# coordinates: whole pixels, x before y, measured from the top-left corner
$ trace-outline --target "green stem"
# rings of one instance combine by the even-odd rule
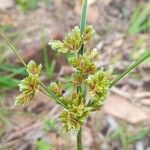
[[[23,65],[26,66],[26,63],[24,61],[21,56],[15,48],[9,41],[6,36],[2,33],[0,33],[0,35],[6,42],[11,49],[16,55]]]
[[[86,25],[87,11],[87,6],[88,0],[83,0],[82,5],[82,12],[81,16],[82,14],[81,19],[80,26],[81,34],[84,32]]]
[[[80,27],[81,35],[82,35],[85,29],[86,25],[87,11],[87,6],[88,0],[83,0],[82,5],[82,11],[81,18]],[[82,129],[81,127],[77,134],[77,150],[82,150]],[[78,58],[79,56],[79,55],[83,55],[83,46],[84,48],[83,42],[81,46],[81,47],[78,53]],[[77,87],[77,92],[80,92],[78,91],[82,92],[82,87],[80,86],[81,87]]]
[[[82,5],[82,12],[81,16],[80,27],[81,35],[82,35],[84,31],[86,26],[87,14],[87,6],[88,0],[83,0]],[[83,55],[83,44],[82,42],[81,49],[79,50],[79,54]]]
[[[133,64],[130,65],[132,66],[130,66],[123,72],[117,77],[114,79],[110,85],[110,88],[116,84],[117,82],[118,84],[118,80],[119,81],[124,77],[137,66],[143,62],[143,61],[149,57],[150,57],[150,49],[149,49],[142,55],[143,56],[138,59],[137,58],[137,62],[136,60]]]
[[[77,150],[82,150],[82,129],[80,128],[79,132],[78,130],[77,139]]]
[[[6,42],[11,49],[15,54],[17,57],[26,68],[27,66],[25,62],[22,57],[18,51],[10,42],[7,38],[3,33],[0,33],[0,35]],[[53,93],[53,92],[49,90],[51,89],[48,89],[44,83],[43,84],[41,80],[40,82],[40,87],[47,93],[49,94],[46,94],[50,96],[49,97],[56,101],[56,102],[60,104],[66,108],[66,106],[62,103],[61,102],[58,97],[54,94]]]
[[[44,84],[41,82],[40,81],[40,86],[43,88],[46,93],[46,95],[53,99],[53,101],[54,99],[56,103],[61,105],[65,107],[63,108],[66,108],[67,110],[67,106],[65,104],[61,102],[60,98],[55,95],[50,89],[46,89],[48,88],[44,85],[46,84]]]

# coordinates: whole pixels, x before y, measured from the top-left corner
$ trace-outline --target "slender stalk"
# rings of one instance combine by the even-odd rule
[[[82,14],[80,24],[81,35],[84,31],[86,26],[86,22],[87,18],[86,20],[87,16],[87,6],[88,0],[83,0],[82,5],[82,12],[81,16]]]
[[[86,26],[86,22],[87,18],[86,20],[87,16],[87,6],[88,0],[83,0],[82,5],[82,12],[81,17],[80,26],[81,36],[84,31]],[[82,42],[81,47],[79,51],[79,54],[83,55],[83,44]]]
[[[53,99],[53,101],[54,99],[56,103],[61,105],[65,107],[67,110],[67,106],[61,102],[62,101],[58,98],[60,97],[57,97],[53,92],[52,93],[50,89],[46,89],[48,88],[44,85],[46,84],[44,84],[41,82],[40,81],[40,86],[44,89],[45,93],[48,93],[46,95]]]
[[[17,57],[26,68],[27,66],[25,62],[22,57],[18,51],[10,42],[6,36],[2,33],[0,33],[0,35],[6,42],[11,49],[15,54]],[[42,90],[43,88],[42,93],[44,89],[44,91],[44,93],[47,93],[47,95],[58,103],[65,107],[66,109],[66,106],[62,103],[61,102],[58,97],[54,94],[52,93],[54,92],[49,91],[51,90],[47,88],[45,84],[41,81],[40,82],[40,88],[42,88]]]
[[[81,36],[84,31],[86,26],[87,11],[87,6],[88,0],[83,0],[82,3],[82,10],[81,19],[80,26]],[[77,134],[77,150],[82,150],[82,129],[81,127]],[[78,57],[81,57],[79,55],[83,55],[83,48],[84,46],[82,42],[81,46],[80,50],[79,48]],[[80,86],[81,87],[77,87],[77,92],[80,92],[78,91],[82,92],[82,87]],[[87,92],[84,91],[83,93],[85,94]],[[85,91],[85,88],[84,89]]]
[[[7,38],[3,33],[0,33],[0,36],[5,40],[8,45],[18,58],[25,67],[26,65],[26,64],[19,53],[18,52],[15,48],[10,42]]]
[[[110,85],[110,88],[113,86],[124,77],[137,66],[140,64],[146,59],[150,57],[150,49],[149,49],[141,56],[139,57],[141,58],[139,58],[132,64],[123,72],[117,77],[114,79]]]
[[[80,128],[79,132],[78,130],[77,139],[77,150],[82,150],[82,129]]]

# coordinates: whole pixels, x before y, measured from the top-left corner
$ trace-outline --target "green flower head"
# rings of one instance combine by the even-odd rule
[[[41,71],[41,67],[43,66],[39,65],[35,65],[37,64],[33,61],[30,61],[27,66],[28,77],[24,78],[19,85],[19,88],[22,93],[20,93],[22,94],[18,96],[15,101],[15,105],[17,105],[22,106],[27,104],[32,101],[33,98],[38,88],[40,82],[39,75]]]
[[[91,100],[91,104],[94,108],[95,107],[101,106],[104,100],[105,100],[107,96],[109,91],[110,79],[107,75],[107,72],[106,72],[102,70],[101,70],[97,72],[93,75],[89,76],[87,80],[86,81],[87,86],[88,86],[89,91],[89,95],[92,101]]]
[[[32,76],[34,75],[29,75],[29,76],[22,80],[20,84],[19,85],[20,91],[23,93],[17,97],[15,101],[15,105],[25,105],[32,101],[33,98],[37,90],[39,85],[39,81],[40,81],[38,76],[36,75]]]
[[[29,75],[29,76],[22,80],[20,84],[19,83],[19,88],[21,92],[35,91],[38,87],[39,83],[39,77],[36,75],[32,76],[34,75]]]
[[[51,41],[47,44],[50,45],[53,50],[63,53],[68,53],[68,48],[66,48],[64,47],[64,43],[58,40],[49,40]]]
[[[81,74],[81,72],[77,72],[73,74],[73,78],[72,82],[75,87],[76,85],[76,87],[81,85],[86,77],[85,75]]]
[[[64,92],[62,84],[60,83],[62,82],[55,83],[57,82],[52,82],[49,87],[50,91],[51,91],[56,95],[59,97],[61,97],[63,94],[63,90]]]
[[[98,56],[98,50],[95,48],[91,51],[90,56],[90,60],[93,62],[97,60]]]
[[[63,124],[64,128],[66,132],[72,130],[79,130],[81,126],[82,126],[86,119],[90,111],[90,107],[86,107],[86,106],[82,104],[78,106],[73,106],[69,109],[62,112],[60,116],[60,119]]]
[[[13,105],[18,106],[23,106],[30,103],[30,101],[31,103],[35,94],[36,93],[32,91],[28,93],[23,92],[21,95],[17,96],[15,100],[15,104]]]
[[[93,26],[86,26],[85,31],[84,30],[82,37],[83,35],[83,39],[84,43],[86,43],[90,41],[93,36],[95,32],[93,28]]]
[[[75,26],[73,30],[71,31],[73,32],[68,33],[64,40],[64,47],[68,48],[68,52],[73,53],[78,53],[80,47],[81,41],[81,37],[80,30],[78,26]]]
[[[73,30],[72,31],[68,33],[63,42],[62,42],[58,40],[52,40],[48,43],[54,51],[55,50],[59,52],[66,53],[77,53],[80,47],[81,42],[81,38],[82,39],[80,34],[80,30],[78,26],[75,26]]]
[[[31,60],[27,65],[27,69],[26,69],[29,75],[30,74],[35,75],[39,75],[41,71],[42,65],[40,64],[41,65],[36,65],[36,63],[35,62]]]
[[[81,58],[73,57],[69,59],[69,63],[78,70],[81,74],[86,75],[94,74],[96,70],[96,68],[93,62],[92,63],[89,57],[89,56],[84,55],[82,56],[79,57]]]

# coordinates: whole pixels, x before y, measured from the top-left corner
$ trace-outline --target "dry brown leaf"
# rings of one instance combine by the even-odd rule
[[[11,25],[14,26],[17,25],[18,23],[17,23],[17,19],[14,19],[13,16],[10,15],[10,14],[6,14],[6,13],[0,13],[0,23],[1,25]],[[0,2],[1,3],[1,2]],[[1,4],[0,5],[1,5]]]
[[[65,143],[65,141],[66,139],[59,136],[55,133],[49,133],[48,136],[48,140],[51,141],[52,145],[54,149],[60,149],[61,150],[63,146]]]
[[[128,92],[124,91],[119,88],[115,87],[113,87],[112,86],[111,91],[116,94],[126,98],[129,99],[133,96]]]
[[[28,132],[32,130],[34,128],[36,128],[40,126],[40,123],[33,123],[35,124],[28,125],[28,126],[13,132],[8,136],[8,140],[10,141],[21,137],[22,136],[23,136]]]
[[[97,7],[90,7],[89,6],[88,11],[87,17],[89,22],[92,23],[96,23],[96,22],[98,19],[99,13]]]
[[[77,0],[76,2],[76,6],[79,5],[81,7],[83,0],[78,0],[80,1]],[[89,0],[88,2],[88,6],[89,6],[96,2],[96,0]]]
[[[0,9],[3,10],[10,8],[14,6],[14,0],[0,0]]]
[[[62,2],[63,4],[62,0],[55,0],[54,3],[57,8],[62,8]]]
[[[83,141],[85,143],[83,144],[87,146],[85,147],[90,147],[91,144],[92,146],[93,140],[92,133],[91,129],[87,128],[86,126],[83,131],[83,139],[87,139]]]
[[[114,41],[113,46],[116,48],[118,48],[122,46],[124,39],[123,38],[119,38],[121,39],[116,39],[118,40]]]
[[[73,73],[74,72],[74,68],[69,66],[62,66],[58,74],[58,78],[59,77],[66,75],[69,75]]]
[[[146,99],[142,99],[141,98],[140,103],[146,106],[149,106],[150,108],[150,98],[144,98]]]
[[[88,2],[88,6],[89,6],[95,3],[97,1],[95,0],[89,0]]]
[[[107,113],[124,120],[132,124],[135,124],[140,122],[143,121],[148,118],[147,114],[145,113],[139,108],[128,102],[126,98],[119,96],[115,94],[112,94],[108,99],[105,104],[104,107],[104,111]]]
[[[87,18],[88,22],[93,23],[95,23],[97,21],[99,14],[98,10],[96,6],[89,6],[88,9],[87,14]],[[79,15],[80,15],[81,11],[81,5],[78,3],[76,3],[76,5],[74,9],[75,13]]]
[[[134,96],[137,98],[141,98],[150,97],[150,92],[137,92],[137,94],[136,92]]]

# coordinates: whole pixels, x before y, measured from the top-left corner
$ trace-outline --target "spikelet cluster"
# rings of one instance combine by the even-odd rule
[[[109,89],[110,81],[107,75],[107,72],[106,72],[102,69],[98,71],[93,75],[91,75],[86,79],[86,83],[89,90],[89,95],[91,100],[89,104],[91,106],[95,109],[93,110],[100,108],[102,106],[103,102],[106,98],[108,94]]]
[[[90,107],[86,107],[85,105],[81,104],[78,106],[74,105],[69,109],[63,111],[60,116],[60,119],[63,124],[63,126],[66,132],[72,130],[79,130],[82,125],[84,124],[85,120],[89,114],[90,110]]]
[[[49,40],[51,41],[47,44],[49,44],[53,50],[63,53],[72,53],[77,54],[79,50],[81,47],[81,45],[86,43],[91,40],[93,33],[94,35],[94,31],[92,27],[93,26],[87,26],[85,31],[81,36],[80,29],[78,26],[75,26],[73,30],[67,34],[63,41],[55,40]]]
[[[50,84],[50,90],[54,93],[59,96],[59,101],[57,101],[58,104],[62,104],[65,106],[65,110],[61,113],[59,117],[62,123],[63,123],[63,128],[64,126],[65,131],[74,130],[78,130],[84,124],[85,120],[87,117],[91,109],[91,107],[87,107],[83,102],[83,95],[80,93],[75,92],[65,95],[63,94],[65,93],[61,92],[65,90],[61,87],[63,87],[60,82],[56,83],[57,82],[54,82]]]
[[[53,91],[53,92],[56,96],[61,97],[63,94],[63,87],[61,83],[62,82],[55,83],[57,82],[52,82],[49,87],[49,90],[52,91]]]
[[[69,64],[75,68],[75,71],[72,76],[72,80],[71,81],[73,85],[75,90],[68,94],[65,93],[66,90],[65,90],[60,82],[56,83],[57,82],[54,82],[50,84],[50,88],[51,92],[59,97],[59,101],[56,102],[65,106],[65,110],[60,114],[60,119],[63,124],[65,130],[67,131],[74,130],[78,130],[84,123],[90,112],[94,111],[100,108],[101,108],[102,105],[108,94],[111,77],[112,75],[103,69],[98,70],[95,65],[95,61],[96,61],[98,56],[98,52],[97,49],[95,49],[91,50],[87,48],[87,45],[91,40],[95,31],[94,31],[92,26],[87,26],[84,31],[82,35],[80,32],[80,28],[76,26],[71,32],[67,34],[67,35],[63,41],[53,40],[50,41],[49,44],[53,50],[64,53],[70,53],[74,54],[68,59]],[[83,96],[80,92],[75,92],[77,87],[79,87],[80,86],[83,90],[83,86],[86,87],[87,92],[86,90],[87,95]],[[80,51],[82,47],[83,49],[84,54],[82,55],[78,55],[79,49]]]
[[[21,83],[19,85],[20,92],[23,92],[18,96],[17,96],[15,100],[15,104],[13,105],[19,106],[23,106],[31,102],[32,101],[35,94],[38,88],[40,80],[39,77],[39,75],[41,71],[42,65],[35,65],[37,64],[33,61],[30,61],[27,66],[28,77],[27,77],[21,81]]]

